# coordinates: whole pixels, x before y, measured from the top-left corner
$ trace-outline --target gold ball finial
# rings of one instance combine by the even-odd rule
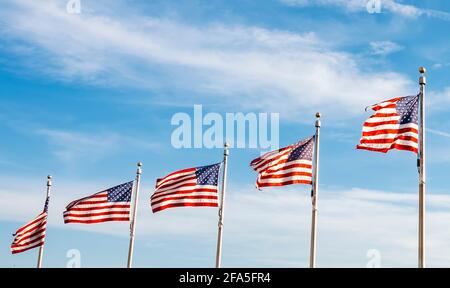
[[[142,162],[138,162],[137,165],[138,167],[142,167],[143,165],[143,163]]]
[[[50,176],[49,174],[47,177],[48,180],[51,180],[52,178],[51,174]]]
[[[321,113],[319,112],[316,113],[316,118],[321,118]]]
[[[426,73],[426,68],[422,66],[419,68],[419,73],[424,74]]]

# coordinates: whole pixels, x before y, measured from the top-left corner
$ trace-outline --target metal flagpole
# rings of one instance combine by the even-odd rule
[[[52,181],[52,176],[49,175],[47,178],[47,189],[46,204],[48,208],[47,198],[48,199],[49,199],[51,191]],[[42,245],[39,250],[37,266],[37,268],[42,268],[42,262],[44,247],[44,245]]]
[[[138,203],[139,187],[140,183],[140,179],[142,172],[142,165],[144,165],[140,162],[136,165],[138,166],[135,183],[135,187],[133,203],[133,214],[132,219],[130,223],[130,239],[129,250],[127,268],[131,268],[132,267],[132,263],[134,247],[134,243],[136,224],[136,219]]]
[[[224,215],[225,195],[226,191],[227,169],[227,161],[229,154],[229,144],[225,142],[224,147],[224,159],[223,161],[224,165],[222,182],[222,186],[221,201],[219,211],[218,234],[217,248],[216,261],[216,268],[221,268],[222,248],[223,224],[224,226]]]
[[[419,71],[421,75],[419,79],[420,89],[420,109],[419,122],[420,120],[419,129],[419,158],[418,162],[419,168],[419,251],[418,264],[419,268],[425,268],[425,200],[425,185],[426,181],[425,152],[425,93],[426,79],[425,75],[426,71],[425,67],[420,67]]]
[[[320,122],[321,114],[316,112],[316,120],[315,127],[316,127],[314,155],[314,168],[312,198],[312,218],[311,233],[310,256],[310,268],[316,268],[316,258],[317,236],[317,225],[318,203],[318,196],[319,166],[320,132],[321,124],[321,120]]]

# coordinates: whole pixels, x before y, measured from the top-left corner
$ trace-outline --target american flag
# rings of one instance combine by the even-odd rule
[[[130,221],[130,210],[131,198],[134,181],[131,181],[92,195],[72,202],[66,207],[66,211],[64,213],[64,223],[72,223],[91,224],[112,221]]]
[[[361,149],[386,153],[392,149],[405,150],[418,153],[418,120],[419,96],[407,96],[392,99],[375,105],[371,107],[376,113],[369,118],[363,125],[362,137],[356,149]]]
[[[14,254],[21,253],[31,249],[43,246],[45,241],[47,219],[49,198],[47,196],[46,202],[44,207],[44,211],[33,220],[21,228],[17,230],[13,236],[15,236],[13,243],[11,245],[11,252]]]
[[[250,165],[255,171],[259,173],[256,183],[256,187],[259,189],[263,187],[278,186],[282,186],[294,184],[312,184],[312,168],[313,148],[315,136],[313,136],[297,143],[281,149],[267,153],[260,157],[252,161]]]
[[[219,174],[221,163],[212,165],[186,169],[177,171],[157,180],[156,185],[156,189],[151,198],[151,205],[154,213],[170,208],[189,206],[201,206],[218,207],[218,188]]]

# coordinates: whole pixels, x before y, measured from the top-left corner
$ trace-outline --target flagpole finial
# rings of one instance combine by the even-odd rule
[[[316,118],[321,118],[321,113],[319,112],[316,113]]]
[[[52,180],[52,176],[50,175],[48,175],[47,178],[48,180]]]
[[[227,142],[224,143],[224,148],[229,148],[230,146],[231,145]]]
[[[140,174],[138,175],[142,174],[142,169],[143,163],[142,162],[138,162],[137,164],[138,168],[137,170],[137,174]]]
[[[47,180],[47,186],[52,186],[52,177],[53,176],[49,175],[47,177],[48,182]]]
[[[419,68],[419,73],[424,74],[426,73],[426,68],[422,66],[420,67]]]

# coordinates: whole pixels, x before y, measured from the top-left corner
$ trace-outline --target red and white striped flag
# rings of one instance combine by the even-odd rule
[[[132,181],[95,194],[72,202],[66,207],[66,211],[64,213],[64,223],[72,223],[91,224],[112,221],[130,221],[130,210],[131,198],[134,181]]]
[[[11,252],[14,254],[21,253],[31,249],[43,246],[45,241],[46,230],[47,218],[48,214],[47,212],[49,199],[47,198],[45,206],[44,211],[33,220],[22,227],[16,231],[14,240],[11,246]]]
[[[250,165],[255,171],[259,173],[256,184],[257,188],[276,186],[282,186],[294,184],[312,184],[312,162],[314,141],[315,137],[313,136],[297,143],[281,149],[267,153],[260,157],[252,161]]]
[[[369,118],[363,125],[362,137],[357,148],[366,150],[386,153],[392,149],[405,150],[418,153],[418,120],[419,96],[407,96],[392,99],[375,105],[371,107],[376,113]]]
[[[157,180],[156,189],[151,198],[151,205],[154,213],[170,208],[192,206],[201,206],[218,207],[218,188],[219,174],[221,163],[212,165],[186,169],[174,172],[162,178]]]

